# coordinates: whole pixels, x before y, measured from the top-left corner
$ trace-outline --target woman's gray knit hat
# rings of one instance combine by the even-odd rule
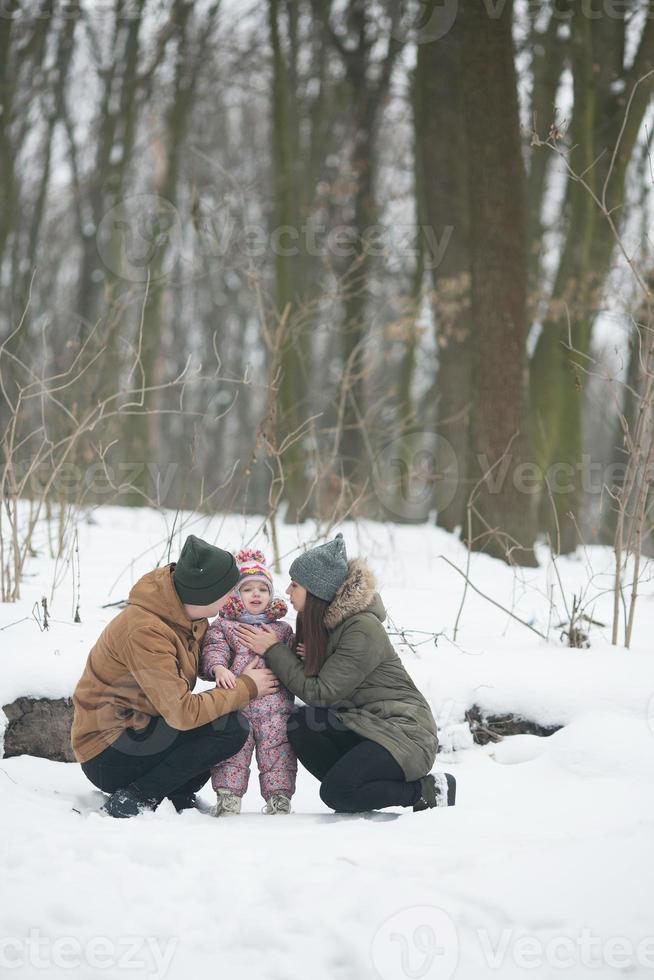
[[[345,581],[348,575],[347,556],[343,535],[339,532],[332,541],[309,550],[299,556],[292,562],[289,571],[292,580],[304,587],[308,592],[325,601],[333,600],[338,590]]]

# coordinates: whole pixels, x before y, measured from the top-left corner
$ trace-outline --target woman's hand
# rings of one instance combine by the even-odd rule
[[[262,697],[279,692],[279,682],[276,676],[267,668],[250,665],[243,671],[241,676],[247,676],[251,678],[257,686],[257,697]]]
[[[214,676],[218,687],[228,689],[234,689],[236,686],[236,678],[232,671],[222,665],[218,665],[214,670]]]
[[[279,642],[277,634],[271,626],[264,624],[260,627],[249,624],[241,623],[237,623],[235,627],[235,632],[241,642],[253,652],[259,655],[264,655],[267,650],[276,643]]]
[[[297,656],[304,662],[305,656],[305,647],[303,643],[298,643],[295,651]]]

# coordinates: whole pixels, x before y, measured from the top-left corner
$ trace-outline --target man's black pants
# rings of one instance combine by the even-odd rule
[[[173,796],[181,796],[198,791],[209,779],[212,766],[235,755],[246,742],[250,724],[242,712],[232,712],[200,727],[186,731],[174,730],[159,716],[153,718],[146,728],[140,731],[128,728],[109,746],[82,766],[85,775],[98,788],[109,793],[132,784],[144,797],[159,800]]]

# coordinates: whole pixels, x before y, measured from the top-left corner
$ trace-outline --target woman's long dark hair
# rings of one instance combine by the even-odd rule
[[[303,611],[298,613],[296,623],[296,643],[304,643],[305,648],[304,671],[306,676],[317,676],[325,660],[328,633],[324,625],[324,619],[325,613],[330,603],[319,598],[307,591],[305,605]]]

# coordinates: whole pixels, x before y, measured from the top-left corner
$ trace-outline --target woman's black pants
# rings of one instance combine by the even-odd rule
[[[420,781],[406,782],[402,768],[387,749],[375,742],[361,737],[348,729],[334,712],[326,708],[305,706],[298,708],[289,717],[287,729],[289,741],[303,765],[321,782],[320,797],[327,806],[338,812],[362,812],[392,806],[411,806],[420,798]]]
[[[131,785],[145,797],[159,801],[167,797],[181,797],[198,791],[209,779],[211,766],[236,754],[246,742],[249,729],[248,719],[241,712],[232,712],[197,728],[185,731],[179,731],[167,725],[162,717],[155,716],[144,730],[128,728],[109,746],[82,766],[85,775],[95,786],[108,793]]]

